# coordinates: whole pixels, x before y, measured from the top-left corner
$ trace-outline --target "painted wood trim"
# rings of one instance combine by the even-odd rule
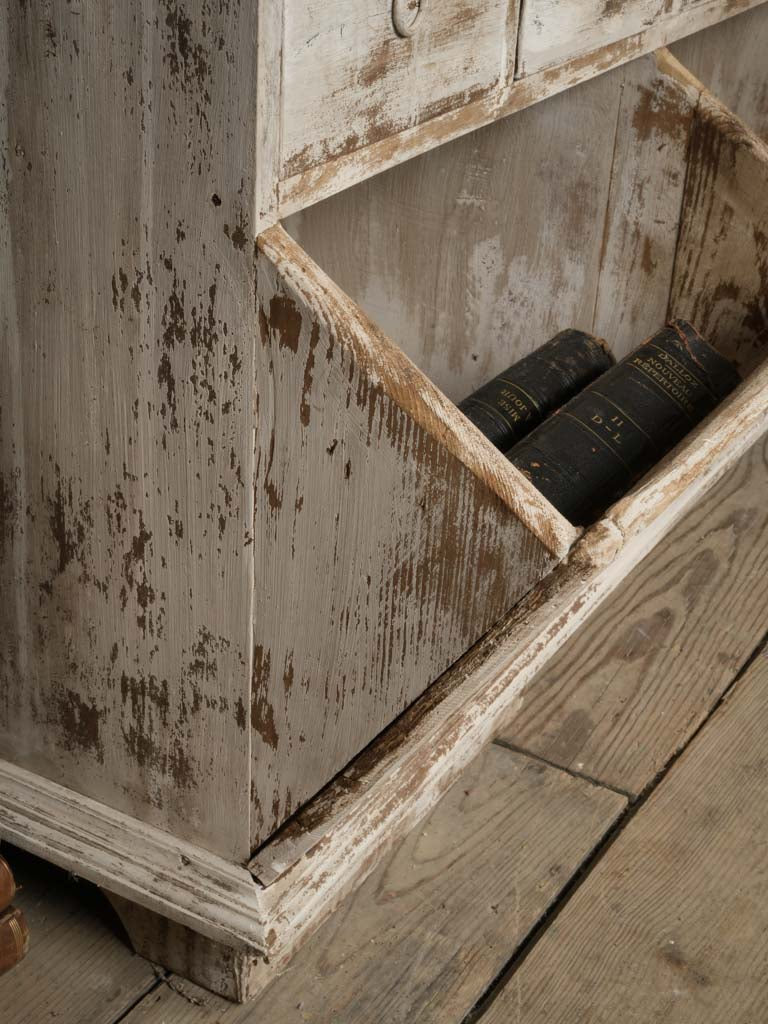
[[[258,5],[257,84],[255,201],[254,206],[254,235],[278,221],[278,184],[280,172],[280,156],[282,132],[281,102],[283,82],[284,2],[278,0]]]
[[[521,16],[518,43],[518,73],[520,77],[560,65],[567,59],[587,59],[603,45],[648,32],[654,35],[659,46],[693,33],[717,21],[721,21],[746,9],[745,0],[657,0],[622,0],[618,5],[600,0],[525,0]]]
[[[482,481],[528,529],[552,556],[559,559],[565,556],[581,532],[570,524],[533,486],[458,410],[411,361],[316,264],[279,224],[263,233],[258,240],[259,247],[285,280],[304,300],[308,307],[323,310],[326,321],[346,325],[345,343],[350,347],[358,364],[413,421],[439,440],[466,468]]]
[[[4,839],[149,909],[185,925],[212,939],[240,949],[264,949],[267,922],[261,905],[260,888],[247,870],[188,842],[5,761],[0,761],[0,836]]]
[[[766,0],[740,0],[739,4],[726,10],[721,0],[714,0],[711,4],[673,23],[653,24],[645,30],[562,64],[510,82],[503,89],[402,132],[282,180],[279,185],[279,211],[281,219],[397,164],[538,102],[669,43],[766,2]]]

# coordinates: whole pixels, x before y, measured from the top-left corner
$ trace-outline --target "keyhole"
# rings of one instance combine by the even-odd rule
[[[411,37],[414,33],[420,16],[426,4],[426,0],[393,0],[392,13],[392,19],[396,32],[403,37]]]

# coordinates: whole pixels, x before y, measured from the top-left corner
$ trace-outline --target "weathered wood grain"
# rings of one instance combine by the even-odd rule
[[[514,73],[514,56],[517,33],[517,2],[508,0],[452,0],[418,5],[413,34],[404,38],[394,28],[392,3],[378,0],[290,0],[285,5],[285,33],[283,54],[282,153],[282,177],[287,177],[345,153],[349,153],[485,95],[498,91]]]
[[[692,134],[690,162],[669,309],[695,322],[702,333],[745,372],[752,370],[768,352],[768,146],[709,94],[702,95]]]
[[[398,843],[390,855],[294,960],[291,969],[250,1006],[235,1008],[184,984],[183,991],[204,1003],[193,1010],[178,993],[159,989],[128,1016],[128,1024],[213,1024],[243,1024],[260,1020],[320,1024],[382,1021],[444,1024],[462,1019],[509,956],[625,806],[622,797],[492,745],[471,765],[422,824]]]
[[[766,630],[765,608],[768,597],[768,440],[763,439],[700,501],[557,654],[527,689],[526,698],[503,739],[558,764],[635,794],[643,790],[703,720]]]
[[[525,0],[521,14],[518,53],[518,75],[525,76],[563,63],[575,57],[584,58],[605,46],[644,32],[652,28],[658,37],[657,46],[694,32],[715,20],[720,20],[745,9],[749,5],[741,0]]]
[[[279,228],[260,238],[259,297],[263,348],[257,373],[258,415],[255,503],[255,563],[253,722],[253,840],[255,846],[337,772],[515,603],[566,551],[576,532],[563,520],[558,522],[528,482],[475,430],[465,425],[462,417]]]
[[[4,1024],[29,1024],[51,1021],[61,1024],[105,1024],[117,1019],[154,985],[157,977],[152,965],[131,953],[107,904],[91,886],[77,882],[62,871],[19,851],[3,847],[12,864],[20,889],[15,904],[23,909],[31,932],[29,953],[21,963],[0,978],[0,1013]]]
[[[283,179],[279,186],[281,216],[285,217],[395,165],[532,105],[663,46],[675,39],[705,28],[736,12],[729,0],[709,0],[685,11],[684,18],[653,20],[637,32],[617,39],[590,53],[573,57],[557,65],[516,80],[500,90],[361,148],[329,159],[323,163]],[[766,0],[743,0],[737,7],[742,11],[761,5]]]
[[[248,778],[251,736],[245,720],[251,664],[250,620],[253,443],[252,386],[255,333],[252,221],[255,132],[255,5],[127,1],[118,5],[12,5],[0,21],[3,188],[0,216],[2,275],[0,373],[2,508],[0,603],[0,756],[229,857],[246,859],[250,849]]]
[[[728,1020],[738,1024],[750,1024],[763,1018],[768,998],[768,907],[765,900],[765,838],[768,827],[765,792],[768,781],[764,739],[768,721],[768,660],[763,653],[639,812],[632,819],[481,1018],[483,1024],[527,1022],[611,1024],[618,1020],[632,1024],[656,1020],[679,1024]]]
[[[620,90],[624,72],[619,70],[408,163],[291,218],[286,226],[302,245],[449,397],[457,401],[564,327],[592,328]]]
[[[626,65],[620,77],[620,106],[617,118],[610,191],[606,211],[593,330],[609,340],[615,357],[623,358],[645,338],[653,334],[666,319],[686,172],[688,145],[693,114],[701,91],[667,53],[661,50],[652,58],[637,60]]]
[[[766,51],[768,47],[768,7],[761,6],[750,12],[745,13],[674,43],[670,47],[675,56],[695,74],[713,94],[764,139],[768,141],[768,74],[766,70]]]

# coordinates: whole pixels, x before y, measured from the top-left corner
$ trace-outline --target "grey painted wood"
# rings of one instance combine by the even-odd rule
[[[0,756],[213,850],[243,860],[250,850],[248,777],[251,739],[246,724],[251,661],[250,624],[253,434],[251,400],[254,346],[252,218],[255,82],[249,74],[255,38],[254,6],[125,2],[115,6],[30,5],[14,4],[2,20],[0,145],[7,176],[0,211],[2,275],[0,371],[2,510],[0,593]]]
[[[325,783],[384,728],[549,570],[575,533],[563,520],[564,538],[555,540],[556,521],[529,483],[478,433],[466,428],[462,416],[370,322],[280,228],[261,236],[258,269],[262,343],[256,379],[272,383],[259,388],[255,512],[257,584],[254,603],[253,750],[254,845]]]
[[[687,155],[691,125],[700,92],[674,60],[661,53],[654,59],[631,61],[619,77],[620,100],[614,144],[610,191],[606,211],[593,330],[609,340],[617,358],[624,357],[666,320],[686,174]]]
[[[701,80],[703,84],[764,139],[768,141],[768,73],[765,56],[768,45],[768,6],[762,6],[669,45],[671,52]]]
[[[566,325],[590,330],[593,319],[622,73],[621,69],[418,158],[289,219],[286,225],[304,247],[446,394],[456,402]]]
[[[670,303],[670,308],[695,322],[706,337],[747,373],[764,360],[768,337],[768,146],[715,98],[705,93],[701,98],[691,138],[690,167],[686,188]]]
[[[570,59],[579,58],[587,61],[603,46],[623,43],[631,49],[633,42],[650,28],[656,34],[658,46],[691,33],[711,23],[737,13],[750,5],[746,0],[622,0],[527,0],[522,11],[518,55],[518,74],[525,76],[563,64]]]
[[[666,320],[685,178],[689,134],[700,87],[664,51],[635,61],[373,179],[288,219],[286,226],[316,260],[450,398],[457,401],[564,327],[592,330],[605,337],[616,356],[623,356]]]
[[[282,177],[288,177],[336,157],[350,153],[482,97],[499,93],[513,73],[517,30],[517,1],[489,0],[481,4],[464,0],[445,0],[441,3],[406,4],[414,29],[408,37],[398,33],[393,16],[398,0],[289,0],[285,5],[285,33],[283,59],[283,86]]]

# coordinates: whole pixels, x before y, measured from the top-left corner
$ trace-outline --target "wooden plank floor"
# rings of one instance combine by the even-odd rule
[[[133,956],[110,909],[95,889],[10,847],[5,851],[25,887],[17,901],[29,915],[33,942],[27,960],[0,979],[1,1024],[413,1024],[538,1024],[660,1021],[686,1024],[760,1024],[768,1019],[768,859],[768,812],[763,795],[768,779],[764,737],[768,728],[768,656],[760,646],[768,625],[768,516],[764,501],[768,456],[765,446],[753,450],[655,554],[628,579],[607,610],[597,612],[585,633],[530,694],[515,728],[481,754],[420,827],[413,831],[296,957],[290,969],[253,1004],[236,1007]],[[689,628],[701,638],[698,646],[686,643]]]
[[[768,761],[765,739],[768,729],[768,656],[763,652],[648,801],[632,819],[536,945],[506,981],[480,1020],[483,1024],[507,1024],[510,1020],[554,1024],[634,1022],[760,1024],[768,1018],[768,803]]]
[[[528,690],[522,707],[503,739],[511,745],[634,795],[641,793],[700,726],[768,627],[768,437],[755,446],[632,573],[578,634],[566,643]]]
[[[20,965],[0,978],[0,1021],[4,1024],[113,1024],[158,982],[153,966],[132,953],[109,906],[98,891],[48,864],[3,846],[21,891],[13,902],[24,910],[31,933],[30,953]]]

